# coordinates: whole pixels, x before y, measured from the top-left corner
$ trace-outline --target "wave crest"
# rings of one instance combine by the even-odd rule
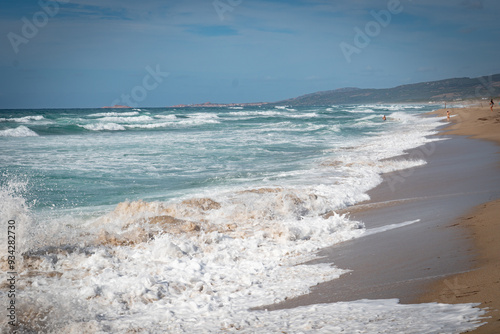
[[[114,123],[97,123],[97,124],[77,125],[88,130],[93,131],[122,131],[126,128],[121,125]]]
[[[21,126],[12,129],[0,130],[0,136],[5,137],[34,137],[39,136],[37,133],[25,126]]]

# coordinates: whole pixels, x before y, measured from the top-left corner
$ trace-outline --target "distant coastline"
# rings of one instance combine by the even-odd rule
[[[458,102],[497,99],[500,95],[500,74],[474,78],[457,78],[411,84],[402,85],[391,88],[379,89],[370,89],[350,87],[312,93],[284,100],[272,102],[228,103],[216,103],[208,102],[196,104],[177,104],[165,108],[214,108],[227,107],[232,108],[264,106],[318,106],[348,104],[354,104],[375,103],[379,104],[390,103],[433,103]],[[133,108],[125,105],[115,105],[101,108]]]
[[[223,107],[247,107],[260,106],[270,104],[266,102],[244,103],[218,103],[204,102],[206,103],[196,104],[180,104],[168,107],[166,108],[182,108],[191,107],[195,108],[206,107],[212,108]]]
[[[321,106],[330,105],[375,103],[379,104],[394,103],[434,103],[457,102],[467,102],[481,100],[499,99],[500,93],[500,74],[497,74],[475,78],[456,78],[402,85],[391,88],[377,89],[372,89],[349,87],[332,90],[316,92],[284,100],[272,102],[244,103],[214,103],[208,102],[200,104],[180,104],[169,108],[192,107],[234,107],[257,106],[275,106],[279,105],[296,106]]]
[[[127,109],[131,109],[132,107],[124,105],[116,105],[112,106],[105,106],[100,108],[109,109],[114,109],[118,108]]]

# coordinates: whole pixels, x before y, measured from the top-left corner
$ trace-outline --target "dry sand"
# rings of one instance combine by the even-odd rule
[[[500,106],[496,105],[492,112],[489,107],[477,107],[455,108],[441,109],[431,113],[441,116],[446,116],[446,111],[449,110],[451,116],[449,121],[451,124],[445,129],[447,134],[452,134],[470,136],[471,138],[482,139],[492,141],[500,145]]]
[[[451,276],[432,284],[424,295],[418,298],[418,302],[473,303],[480,303],[480,308],[489,308],[487,323],[477,329],[472,333],[500,333],[500,199],[476,207],[473,211],[463,216],[452,226],[458,228],[466,227],[469,231],[477,251],[475,267],[472,271]],[[450,121],[451,125],[445,129],[447,134],[465,135],[470,137],[492,141],[500,145],[500,110],[498,106],[491,111],[483,102],[483,107],[472,107],[456,109],[449,109],[451,116]],[[435,111],[437,115],[446,116],[446,109]]]

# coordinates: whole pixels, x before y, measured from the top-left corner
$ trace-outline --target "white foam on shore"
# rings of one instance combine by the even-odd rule
[[[339,331],[396,332],[428,333],[434,331],[456,332],[476,328],[484,312],[473,304],[446,305],[436,304],[400,305],[396,299],[326,304],[275,311],[249,311],[249,307],[269,304],[306,293],[311,285],[333,279],[347,271],[326,264],[312,265],[297,265],[311,258],[311,253],[320,247],[363,235],[363,226],[337,215],[324,219],[306,219],[301,225],[297,222],[273,221],[263,229],[248,220],[242,220],[243,225],[217,226],[212,232],[206,231],[158,234],[152,240],[131,245],[119,245],[120,235],[126,235],[126,241],[138,236],[137,228],[148,229],[147,224],[140,224],[140,220],[160,213],[169,208],[160,203],[131,203],[120,206],[113,212],[81,228],[82,234],[77,241],[74,235],[63,241],[79,242],[70,247],[35,252],[24,261],[38,274],[19,280],[18,290],[24,294],[17,304],[23,329],[34,331],[74,333],[105,331],[119,333],[134,331],[181,333],[232,331],[258,333],[282,331],[298,331],[308,333],[330,333]],[[103,233],[100,229],[107,230],[109,238],[92,240]],[[0,300],[6,303],[6,295],[2,294]],[[184,210],[194,209],[186,204]]]
[[[381,233],[395,229],[411,225],[420,222],[420,219],[416,219],[418,220],[407,221],[400,223],[396,223],[383,226],[376,228],[368,229],[363,235],[363,237],[369,236],[375,234]]]

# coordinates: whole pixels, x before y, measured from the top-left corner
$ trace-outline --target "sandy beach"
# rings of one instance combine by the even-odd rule
[[[269,310],[287,308],[310,304],[367,299],[398,298],[401,303],[437,302],[442,303],[479,303],[481,308],[491,308],[485,320],[489,323],[478,328],[476,333],[494,333],[500,330],[499,295],[500,272],[498,239],[500,235],[498,216],[500,209],[500,180],[498,152],[500,119],[498,111],[491,112],[488,105],[482,108],[461,108],[451,109],[450,126],[444,127],[438,136],[447,140],[434,142],[408,152],[403,158],[424,158],[428,163],[424,166],[384,175],[384,182],[369,193],[371,199],[342,211],[352,218],[363,222],[370,232],[382,229],[383,233],[373,233],[365,237],[342,243],[322,251],[317,262],[334,263],[337,267],[353,270],[338,279],[315,286],[309,294],[279,304],[264,306]],[[446,110],[437,110],[434,114],[446,117]],[[393,227],[418,218],[417,223]]]
[[[428,291],[418,298],[418,302],[444,301],[448,303],[480,303],[480,307],[488,309],[486,324],[476,329],[473,333],[500,333],[500,245],[498,241],[500,237],[500,200],[496,200],[478,206],[458,219],[451,227],[456,228],[466,228],[474,243],[475,255],[475,264],[473,270],[445,278],[430,285]],[[500,146],[500,114],[497,107],[491,112],[488,107],[470,107],[472,108],[450,109],[452,125],[446,128],[447,133],[452,134],[463,135],[494,142]],[[446,115],[446,110],[439,110],[435,112],[440,115]]]

